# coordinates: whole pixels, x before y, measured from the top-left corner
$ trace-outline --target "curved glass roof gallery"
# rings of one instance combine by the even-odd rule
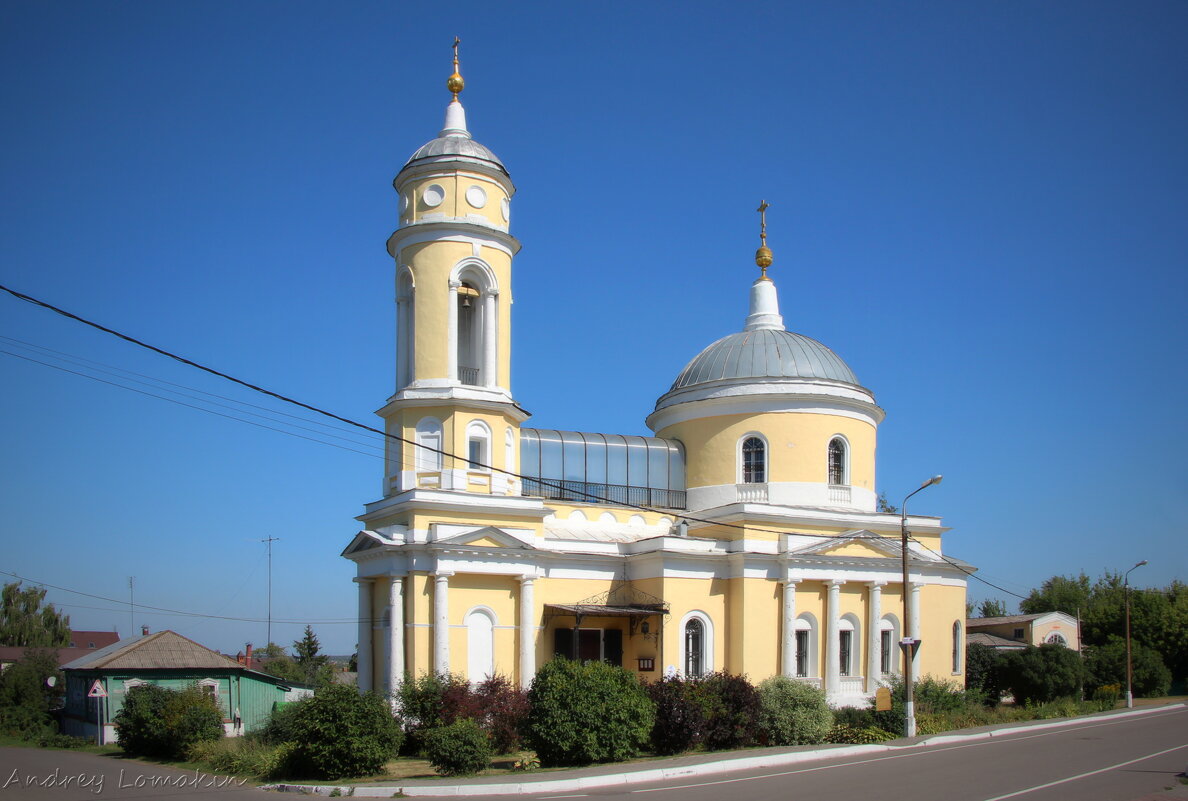
[[[679,442],[656,438],[549,430],[521,429],[521,472],[524,476],[523,494],[555,500],[594,503],[609,503],[668,508],[685,508],[685,463],[683,450]]]

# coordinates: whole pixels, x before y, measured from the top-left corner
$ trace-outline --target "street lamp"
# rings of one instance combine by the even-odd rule
[[[1148,564],[1148,560],[1142,560],[1124,573],[1125,613],[1126,657],[1127,674],[1126,687],[1126,708],[1133,708],[1132,677],[1131,639],[1130,622],[1130,598],[1128,580],[1129,573],[1138,568]]]
[[[912,661],[921,641],[914,636],[911,603],[911,593],[909,589],[909,561],[907,515],[907,502],[912,496],[926,488],[942,481],[942,475],[936,475],[926,481],[919,487],[904,498],[901,509],[902,583],[904,618],[904,636],[900,643],[904,662],[905,713],[904,737],[914,737],[916,733],[916,723],[914,710]]]

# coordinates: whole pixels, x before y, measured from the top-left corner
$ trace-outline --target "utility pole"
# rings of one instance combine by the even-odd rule
[[[272,536],[260,541],[267,544],[268,560],[268,589],[267,612],[268,623],[267,624],[267,639],[266,644],[270,646],[272,642],[271,635],[272,611],[272,543],[280,539]]]

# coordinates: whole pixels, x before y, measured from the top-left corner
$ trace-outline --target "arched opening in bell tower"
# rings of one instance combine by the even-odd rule
[[[463,385],[482,386],[481,353],[481,326],[480,322],[481,312],[479,301],[480,293],[470,282],[463,282],[457,291],[458,349],[458,378]]]
[[[451,294],[451,336],[452,376],[462,385],[484,387],[496,387],[497,298],[498,290],[493,273],[488,265],[478,260],[464,262],[455,268],[450,284]]]

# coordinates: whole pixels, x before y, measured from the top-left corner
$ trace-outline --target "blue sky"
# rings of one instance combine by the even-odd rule
[[[643,419],[687,361],[711,341],[741,328],[753,268],[758,200],[767,198],[776,279],[788,328],[824,341],[845,359],[889,414],[880,431],[878,486],[895,502],[938,471],[946,481],[913,499],[912,510],[946,517],[946,552],[979,566],[983,577],[1021,595],[1052,574],[1124,569],[1147,558],[1134,582],[1154,586],[1185,577],[1185,254],[1188,247],[1188,7],[1182,3],[773,3],[529,4],[11,2],[0,5],[0,160],[4,181],[0,225],[4,284],[251,381],[368,423],[394,389],[393,271],[383,247],[398,209],[390,181],[410,154],[440,129],[453,35],[461,36],[469,128],[507,163],[517,187],[511,228],[525,245],[515,264],[514,393],[538,427],[646,434]],[[353,568],[337,554],[359,527],[352,517],[379,494],[382,465],[367,442],[341,450],[127,391],[1,353],[0,569],[104,598],[127,599],[127,576],[136,576],[136,603],[233,618],[264,618],[267,598],[263,538],[275,535],[273,617],[273,640],[290,643],[310,620],[330,653],[349,653],[355,644]],[[8,297],[0,300],[0,349],[88,373],[98,363],[277,409],[282,407]],[[266,639],[264,623],[136,612],[136,623],[175,630],[228,652]],[[127,606],[52,589],[77,628],[130,630]],[[1016,598],[973,581],[970,598]],[[85,370],[37,347],[88,360]]]

